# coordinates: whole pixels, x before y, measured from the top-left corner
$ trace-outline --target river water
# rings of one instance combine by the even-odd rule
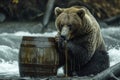
[[[0,77],[19,77],[19,71],[18,62],[18,58],[19,50],[23,35],[24,36],[55,36],[57,32],[56,31],[46,32],[47,33],[32,32],[28,30],[29,31],[25,30],[27,31],[20,29],[21,30],[17,30],[11,31],[13,30],[7,30],[11,28],[5,28],[4,30],[0,30]],[[120,26],[115,27],[113,26],[112,26],[108,28],[103,28],[101,29],[103,36],[105,40],[106,46],[109,53],[110,59],[110,66],[111,66],[119,62],[120,62]],[[1,29],[3,29],[2,26]],[[10,31],[12,32],[9,32]]]

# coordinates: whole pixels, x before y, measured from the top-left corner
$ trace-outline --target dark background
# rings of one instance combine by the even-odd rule
[[[46,7],[48,0],[0,0],[0,13],[4,15],[5,17],[6,18],[2,21],[12,21],[10,20],[17,21],[15,20],[20,21],[32,21],[30,20],[34,21],[37,20],[41,21],[43,18],[43,17],[45,14]],[[110,18],[114,16],[116,16],[120,15],[120,0],[55,0],[54,6],[53,9],[57,6],[62,7],[69,7],[73,5],[81,5],[86,6],[97,19],[102,20]],[[49,19],[54,20],[55,17],[53,17],[54,15],[54,11],[52,10],[52,17]]]

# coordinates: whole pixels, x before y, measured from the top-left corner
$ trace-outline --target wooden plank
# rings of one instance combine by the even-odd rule
[[[31,67],[35,66],[36,67],[41,67],[50,68],[54,68],[59,65],[55,65],[51,64],[52,65],[48,64],[36,64],[32,63],[34,64],[26,63],[28,64],[23,63],[19,63],[21,64],[21,66],[25,67],[23,66],[27,67]]]
[[[24,41],[23,43],[22,41],[21,47],[34,47],[39,48],[52,47],[50,46],[55,47],[55,44],[51,42],[52,43],[48,42],[43,42],[35,41],[37,42],[31,41]]]
[[[47,41],[48,43],[48,41],[55,42],[55,41],[54,37],[38,37],[28,36],[24,36],[22,40],[23,41],[41,41],[39,42],[43,41]]]

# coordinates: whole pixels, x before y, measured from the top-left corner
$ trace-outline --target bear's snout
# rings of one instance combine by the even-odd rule
[[[61,31],[61,36],[65,38],[69,35],[69,28],[67,27],[63,27]]]

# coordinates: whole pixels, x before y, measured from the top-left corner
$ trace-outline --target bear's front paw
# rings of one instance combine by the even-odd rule
[[[67,42],[67,46],[65,46],[69,49],[71,49],[73,46],[72,42],[68,41],[70,42]]]
[[[59,36],[57,36],[59,35],[55,36],[55,41],[58,42],[59,42]]]
[[[63,48],[64,47],[64,43],[65,39],[60,36],[56,36],[55,39],[58,44],[59,49],[60,48]]]

